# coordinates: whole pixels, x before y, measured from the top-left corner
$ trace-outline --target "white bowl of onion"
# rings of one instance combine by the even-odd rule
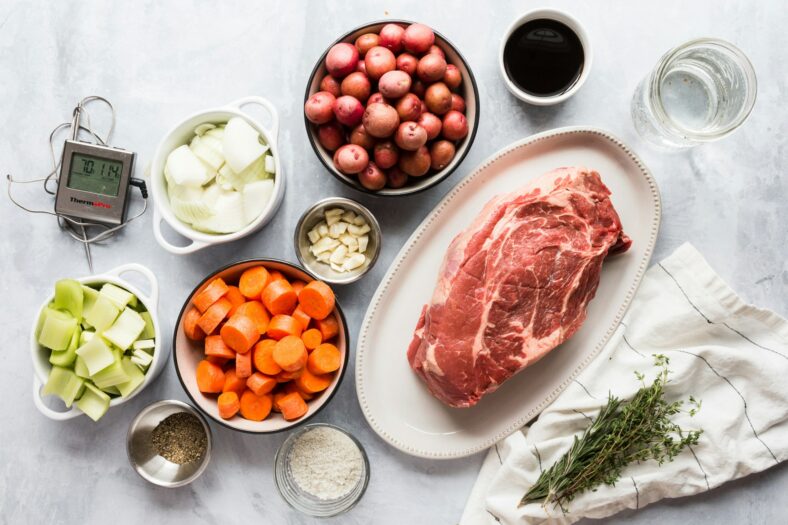
[[[379,255],[382,238],[379,223],[368,209],[353,200],[339,197],[330,197],[317,202],[304,213],[296,226],[294,242],[296,254],[300,262],[322,280],[334,284],[346,284],[356,281],[372,268]]]
[[[271,103],[262,97],[250,96],[235,101],[221,107],[198,112],[187,117],[168,132],[157,146],[151,167],[152,192],[155,206],[153,225],[154,237],[163,248],[174,254],[188,254],[212,245],[234,241],[259,230],[274,216],[283,198],[285,182],[277,149],[278,113]],[[185,246],[175,245],[164,237],[161,222],[166,222],[174,231],[191,241]],[[270,115],[269,123],[265,125],[242,110],[247,105],[260,106]]]

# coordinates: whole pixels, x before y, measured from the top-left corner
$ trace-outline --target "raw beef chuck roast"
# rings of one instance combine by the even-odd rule
[[[409,364],[425,382],[434,396],[452,407],[469,407],[520,370],[533,364],[577,331],[586,317],[586,307],[595,294],[603,261],[607,255],[626,251],[631,243],[609,198],[610,192],[596,171],[573,167],[557,169],[536,179],[519,191],[493,198],[471,224],[452,241],[445,256],[431,302],[424,307],[408,351]]]

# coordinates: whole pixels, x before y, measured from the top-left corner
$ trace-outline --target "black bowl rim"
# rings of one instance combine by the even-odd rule
[[[176,348],[178,332],[181,320],[186,310],[190,305],[190,300],[197,291],[201,287],[217,274],[238,265],[249,263],[278,263],[303,272],[315,280],[321,280],[314,273],[299,265],[285,260],[273,258],[250,258],[228,264],[211,272],[195,286],[188,296],[178,316],[173,330],[172,351],[173,362],[177,376],[182,388],[197,410],[215,422],[234,431],[255,435],[261,435],[274,434],[289,431],[309,421],[320,412],[329,404],[340,387],[344,378],[348,366],[351,347],[351,340],[346,318],[338,300],[336,300],[335,308],[338,313],[345,333],[346,345],[345,359],[335,388],[328,393],[328,397],[325,401],[314,413],[303,419],[294,422],[289,426],[278,430],[256,431],[241,429],[233,426],[205,411],[191,393],[186,386],[179,369]]]
[[[334,167],[329,165],[323,158],[316,144],[316,140],[311,129],[312,124],[302,112],[309,141],[314,152],[321,163],[335,178],[347,186],[359,192],[383,198],[394,197],[403,197],[417,194],[433,188],[451,175],[462,163],[472,146],[477,132],[481,114],[479,92],[475,76],[468,61],[455,45],[441,33],[433,29],[434,33],[450,46],[464,64],[471,82],[476,106],[476,116],[473,128],[470,133],[467,145],[454,166],[442,174],[431,175],[434,180],[420,188],[394,194],[384,194],[355,185],[344,175],[338,174]],[[345,33],[327,47],[315,64],[307,82],[304,99],[304,105],[310,96],[310,87],[312,82],[331,47],[346,40],[351,34],[375,25],[392,23],[397,24],[412,24],[417,22],[401,19],[382,19],[363,24]]]

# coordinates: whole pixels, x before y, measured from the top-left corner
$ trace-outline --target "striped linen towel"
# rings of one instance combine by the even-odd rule
[[[603,518],[627,508],[636,509],[661,499],[693,495],[776,465],[788,456],[788,322],[773,312],[746,304],[729,288],[690,244],[684,244],[666,259],[649,269],[626,316],[602,352],[534,423],[496,444],[487,455],[461,520],[461,525],[556,523],[570,524],[584,517]],[[670,359],[670,380],[665,390],[667,400],[686,399],[690,394],[702,401],[702,409],[693,417],[683,413],[671,418],[686,429],[703,428],[699,443],[660,467],[653,461],[629,465],[615,486],[600,486],[597,491],[584,493],[568,504],[568,512],[534,503],[518,508],[519,500],[539,476],[541,469],[549,467],[570,447],[574,436],[580,434],[607,401],[608,392],[620,398],[631,398],[641,385],[632,371],[644,372],[649,385],[656,374],[653,354],[664,354]]]

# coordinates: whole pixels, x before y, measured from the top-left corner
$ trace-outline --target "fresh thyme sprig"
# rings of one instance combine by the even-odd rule
[[[536,482],[521,499],[520,506],[541,501],[544,505],[553,504],[566,512],[566,504],[585,491],[595,491],[600,484],[612,486],[618,481],[624,468],[631,463],[654,460],[660,465],[667,461],[671,461],[687,446],[696,444],[703,430],[686,431],[671,421],[670,417],[682,411],[683,401],[667,402],[664,398],[664,388],[670,372],[668,368],[669,360],[665,355],[655,355],[655,366],[662,368],[651,385],[647,386],[644,381],[645,376],[638,372],[634,372],[643,385],[631,400],[621,400],[610,395],[607,403],[580,438],[575,436],[572,446],[556,463],[542,473]],[[693,417],[700,408],[700,402],[690,395],[688,402],[691,408],[687,412]]]

